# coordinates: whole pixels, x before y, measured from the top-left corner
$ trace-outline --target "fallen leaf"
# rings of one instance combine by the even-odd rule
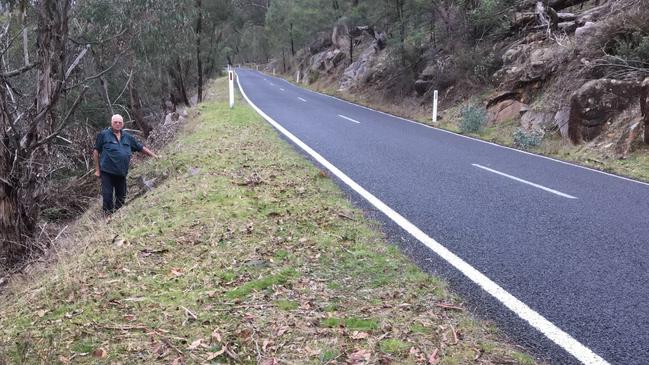
[[[103,348],[102,349],[101,347],[96,349],[92,352],[92,356],[96,358],[106,358],[108,355],[107,351]]]
[[[361,364],[369,361],[371,357],[371,353],[367,350],[361,349],[362,350],[358,350],[350,355],[348,361],[352,364]]]
[[[178,277],[184,275],[183,270],[180,268],[173,268],[170,270],[170,274],[175,276]]]
[[[209,361],[221,355],[226,352],[226,348],[224,345],[219,351],[215,352],[211,352],[207,357],[207,361]]]
[[[267,339],[266,338],[263,342],[262,349],[262,351],[266,352],[266,350],[267,346],[272,342]]]
[[[211,337],[211,338],[213,341],[220,342],[222,341],[222,337],[217,328],[212,332]]]
[[[276,336],[276,337],[280,337],[285,333],[288,331],[289,327],[285,326],[285,327],[280,328],[277,333]]]
[[[354,331],[350,337],[353,339],[358,340],[367,338],[369,335],[368,333],[364,332]]]
[[[38,310],[36,313],[39,318],[41,318],[49,311],[45,310]]]
[[[171,364],[172,365],[180,365],[184,364],[184,360],[183,357],[178,357],[172,361]]]
[[[266,359],[261,362],[260,365],[277,365],[279,363],[277,359],[275,358],[269,358],[271,359]]]
[[[433,365],[437,364],[438,361],[437,356],[439,350],[437,348],[429,355],[428,360],[429,365]]]
[[[201,338],[194,341],[188,346],[188,350],[194,350],[201,346],[203,339]]]
[[[58,359],[62,364],[66,365],[70,363],[70,360],[66,357],[61,355]]]

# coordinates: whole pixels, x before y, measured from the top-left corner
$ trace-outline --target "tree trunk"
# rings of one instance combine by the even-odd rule
[[[201,55],[201,44],[202,22],[202,7],[201,0],[196,0],[196,5],[198,13],[197,17],[196,26],[196,58],[197,62],[198,84],[198,88],[197,101],[198,103],[202,102],[203,82],[203,73]]]
[[[294,40],[293,37],[293,23],[290,23],[290,40],[291,50],[292,56],[295,56]]]
[[[136,125],[143,133],[145,138],[148,137],[152,129],[150,125],[146,121],[143,114],[142,109],[142,103],[137,91],[132,82],[129,84],[130,104],[130,108]]]
[[[66,49],[68,30],[68,14],[72,0],[41,0],[29,3],[35,8],[37,19],[36,37],[37,41],[36,63],[38,64],[35,86],[30,92],[36,105],[35,110],[26,111],[21,122],[24,128],[14,128],[10,113],[17,105],[8,105],[4,87],[0,89],[0,263],[11,264],[33,248],[30,241],[36,226],[39,213],[38,202],[42,180],[47,174],[47,136],[55,132],[54,119],[54,108],[62,92],[65,77]]]
[[[286,63],[285,50],[286,49],[282,48],[282,53],[283,69],[283,73],[285,74],[287,72]]]
[[[169,69],[170,75],[173,81],[174,86],[179,95],[182,99],[183,103],[188,106],[190,106],[190,102],[188,98],[184,82],[182,66],[180,60],[181,59],[176,59],[176,64]]]

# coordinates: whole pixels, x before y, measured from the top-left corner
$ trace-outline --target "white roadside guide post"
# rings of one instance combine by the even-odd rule
[[[233,69],[228,71],[229,75],[229,107],[232,109],[234,105],[234,73]]]
[[[434,90],[433,102],[432,121],[434,123],[438,122],[437,121],[437,113],[438,95],[438,90]]]
[[[277,75],[276,74],[276,71],[274,67],[273,69],[273,76]]]
[[[296,77],[296,83],[299,84],[300,82],[300,70],[297,70]]]

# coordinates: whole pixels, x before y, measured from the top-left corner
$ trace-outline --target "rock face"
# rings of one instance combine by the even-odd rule
[[[531,110],[524,113],[521,119],[521,126],[523,129],[530,130],[547,131],[552,130],[555,126],[555,113],[549,112],[531,111]]]
[[[510,120],[519,119],[521,112],[527,111],[527,106],[524,104],[516,100],[504,100],[487,109],[488,124],[492,125],[501,123]]]
[[[519,44],[512,47],[505,52],[502,57],[503,63],[503,67],[494,74],[494,78],[503,83],[504,86],[515,89],[527,84],[539,81],[543,81],[556,72],[558,68],[566,59],[570,57],[570,52],[567,48],[556,45],[549,45],[545,47],[535,48],[535,43],[530,44]]]
[[[332,46],[332,38],[330,33],[320,32],[316,38],[309,46],[309,50],[312,55],[322,52]]]
[[[365,49],[345,70],[341,80],[339,90],[348,90],[356,86],[370,81],[375,78],[378,78],[385,72],[387,52],[383,50],[380,50],[375,41],[365,48]]]
[[[570,110],[569,108],[563,108],[556,112],[554,119],[554,124],[561,134],[562,138],[569,139],[569,128],[568,124],[569,120]]]
[[[580,143],[583,139],[588,141],[598,136],[605,124],[616,114],[638,102],[641,89],[641,84],[637,82],[613,80],[609,79],[599,79],[588,82],[571,95],[568,127],[569,137],[573,143]]]

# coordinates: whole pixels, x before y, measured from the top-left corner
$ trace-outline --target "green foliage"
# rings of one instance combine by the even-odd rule
[[[373,330],[378,328],[378,321],[371,319],[362,319],[354,317],[350,318],[337,318],[331,317],[324,319],[320,321],[321,326],[331,328],[344,327],[350,329],[366,331]]]
[[[535,130],[527,131],[521,128],[517,128],[513,135],[513,140],[515,145],[520,148],[527,149],[538,146],[541,144],[544,134],[542,131]]]
[[[649,35],[644,35],[638,32],[631,34],[624,38],[617,41],[614,52],[618,56],[625,60],[627,63],[649,65]]]
[[[485,108],[481,106],[475,105],[470,105],[463,108],[461,112],[462,118],[459,126],[461,133],[475,133],[481,130],[486,123],[487,117]]]
[[[509,19],[502,10],[508,6],[509,2],[505,0],[481,0],[476,8],[470,12],[470,22],[472,25],[472,35],[473,39],[480,40],[489,35],[499,35],[505,32],[509,26]]]
[[[398,339],[386,339],[379,342],[379,347],[382,352],[393,354],[403,354],[412,346],[405,342]]]

